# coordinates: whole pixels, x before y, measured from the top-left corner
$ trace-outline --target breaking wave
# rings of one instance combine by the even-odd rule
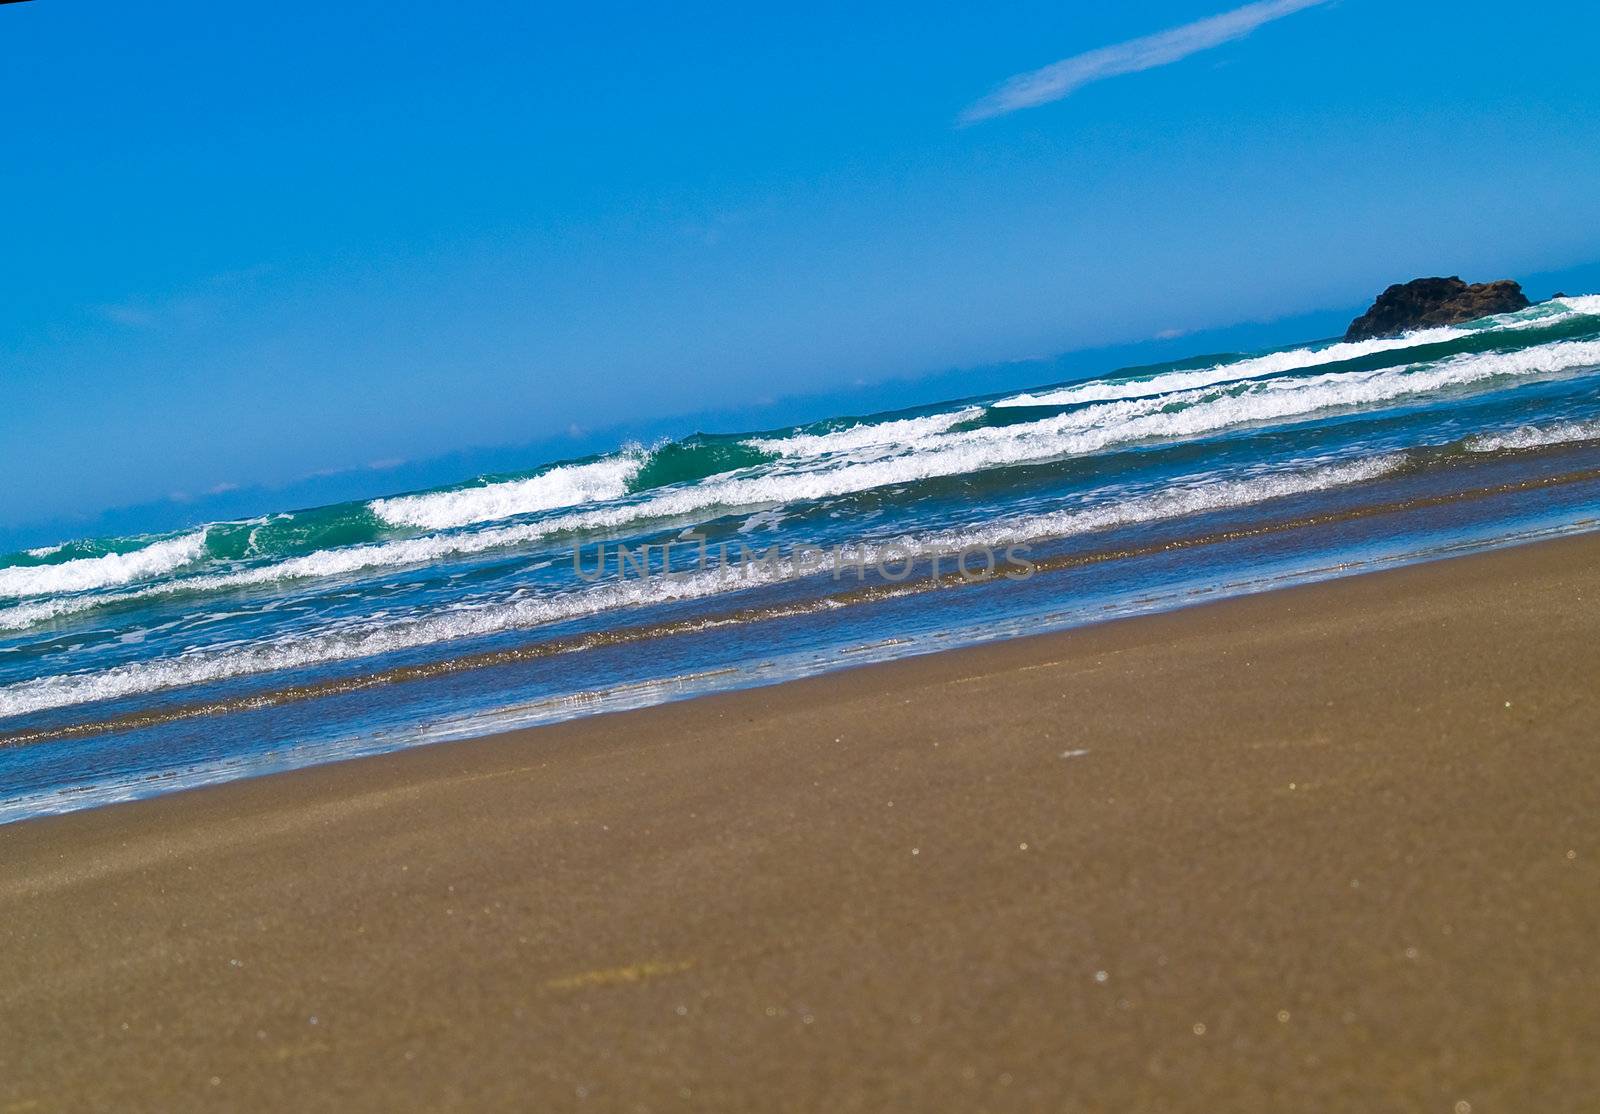
[[[183,593],[214,592],[284,582],[356,576],[563,538],[826,500],[872,490],[909,492],[926,482],[1193,439],[1427,399],[1600,366],[1600,340],[1566,340],[1373,368],[1307,371],[1313,349],[1261,358],[1299,364],[1291,373],[1257,375],[1195,386],[1191,371],[1138,380],[1149,393],[1130,393],[1132,384],[1098,381],[1043,394],[1002,399],[998,407],[1073,394],[1074,406],[1024,413],[1029,420],[987,424],[993,409],[969,402],[922,414],[845,419],[773,434],[692,438],[593,460],[549,467],[530,476],[212,526],[182,536],[148,540],[124,552],[71,558],[73,550],[41,551],[0,569],[0,597],[19,602],[0,611],[0,629],[15,630],[113,604]],[[1518,432],[1482,438],[1467,449],[1539,444],[1542,433]],[[1124,396],[1085,402],[1085,392],[1116,390]],[[1563,426],[1556,439],[1578,436]],[[1587,307],[1593,298],[1568,300]]]
[[[1596,440],[1600,440],[1600,420],[1553,423],[1548,425],[1526,425],[1508,431],[1475,435],[1467,439],[1464,446],[1468,451],[1485,453],[1509,450],[1519,450]]]
[[[1226,360],[1203,367],[1143,376],[1125,376],[1090,381],[1038,393],[1026,392],[995,401],[995,407],[1067,406],[1089,402],[1142,398],[1220,384],[1263,378],[1328,365],[1346,363],[1386,353],[1404,353],[1410,350],[1505,334],[1512,343],[1521,339],[1514,334],[1531,329],[1548,329],[1577,318],[1600,315],[1600,295],[1558,300],[1516,314],[1490,318],[1466,325],[1419,330],[1397,337],[1377,338],[1356,342],[1336,342],[1320,347],[1301,347],[1253,357]]]
[[[612,610],[707,597],[816,574],[816,568],[792,556],[778,563],[751,565],[753,581],[743,581],[716,567],[669,578],[622,580],[547,597],[516,599],[427,616],[375,621],[308,637],[300,636],[238,648],[201,651],[94,672],[44,678],[0,687],[0,718],[250,675],[360,658],[543,625]],[[1130,499],[1117,499],[1115,491],[1101,492],[1081,508],[1014,518],[977,528],[905,535],[847,548],[850,561],[899,560],[906,551],[925,553],[978,545],[999,546],[1068,537],[1132,524],[1180,517],[1372,480],[1402,466],[1405,458],[1398,454],[1362,461],[1294,468],[1242,480],[1206,483]]]
[[[205,551],[205,531],[198,531],[183,536],[154,542],[129,552],[79,558],[51,564],[22,565],[0,568],[0,598],[22,598],[78,592],[142,580],[172,572],[201,558]],[[58,555],[64,546],[32,551],[29,555],[37,558]]]
[[[641,451],[591,463],[559,466],[529,478],[437,492],[381,499],[368,504],[373,513],[390,525],[439,530],[623,497],[645,461]]]

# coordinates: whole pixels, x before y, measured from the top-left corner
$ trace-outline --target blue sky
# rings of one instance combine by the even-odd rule
[[[1429,273],[1519,277],[1600,262],[1600,88],[1592,58],[1600,14],[1589,4],[1526,17],[1495,3],[1380,0],[1194,0],[1141,4],[815,3],[773,11],[746,4],[351,3],[309,6],[38,1],[0,7],[0,260],[0,534],[67,529],[113,507],[336,474],[349,492],[376,494],[499,445],[599,447],[593,440],[664,421],[1085,348],[1362,305],[1387,282]],[[396,465],[466,452],[421,473]]]

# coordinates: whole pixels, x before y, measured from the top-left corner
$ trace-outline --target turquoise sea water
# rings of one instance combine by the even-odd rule
[[[160,535],[91,539],[0,557],[0,821],[317,762],[743,685],[1586,529],[1600,525],[1600,296],[1559,299],[1504,317],[1387,340],[1208,356],[1055,386],[769,431],[707,434],[388,498],[274,514]]]

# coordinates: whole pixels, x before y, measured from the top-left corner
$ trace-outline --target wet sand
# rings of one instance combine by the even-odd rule
[[[0,828],[0,1112],[105,1110],[1414,1111],[1588,1111],[1600,1084],[1600,538],[1570,539],[650,709],[281,775]]]

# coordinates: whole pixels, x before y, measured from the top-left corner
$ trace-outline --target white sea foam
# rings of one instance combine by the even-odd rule
[[[1082,452],[1150,438],[1183,438],[1217,431],[1234,426],[1309,417],[1327,411],[1374,405],[1502,379],[1554,373],[1600,365],[1600,342],[1571,341],[1511,352],[1457,356],[1438,363],[1358,372],[1333,372],[1306,378],[1272,379],[1165,394],[1159,397],[1106,403],[1027,425],[975,432],[1004,434],[1011,429],[1027,431],[1056,426],[1063,430],[1079,426],[1083,434],[1071,451]]]
[[[107,597],[101,596],[64,596],[31,603],[26,603],[0,609],[0,631],[23,629],[54,618],[94,608],[101,605]]]
[[[1547,327],[1570,316],[1600,315],[1600,294],[1557,300],[1560,310],[1553,310],[1547,305],[1460,326],[1425,329],[1390,338],[1377,338],[1356,342],[1339,342],[1316,348],[1297,348],[1191,370],[1168,372],[1144,378],[1093,380],[1039,393],[1026,392],[995,402],[998,407],[1073,405],[1079,403],[1147,397],[1223,383],[1261,378],[1382,353],[1451,341],[1480,332],[1516,331]]]
[[[374,500],[368,507],[379,517],[392,525],[439,530],[622,497],[646,460],[643,453],[634,452],[585,464],[557,466],[527,479],[486,484],[482,486]]]
[[[1600,293],[1590,295],[1570,296],[1554,300],[1556,303],[1564,306],[1574,314],[1589,316],[1600,316]]]
[[[425,616],[382,620],[248,646],[200,651],[93,672],[43,678],[0,687],[0,718],[257,674],[329,663],[537,626],[611,610],[719,595],[751,586],[816,574],[816,564],[788,560],[770,565],[750,564],[749,578],[714,568],[671,578],[618,581],[541,598],[523,598]],[[1114,527],[1246,505],[1376,478],[1397,467],[1402,458],[1396,455],[1361,461],[1299,468],[1243,479],[1201,483],[1129,500],[1113,490],[1102,491],[1085,506],[989,524],[979,528],[903,536],[851,547],[845,554],[850,561],[900,560],[905,552],[952,550],[974,545],[1001,546],[1077,535]]]
[[[1405,463],[1405,454],[1391,453],[1367,459],[1276,471],[1236,480],[1214,480],[1175,487],[1132,499],[1108,498],[1088,507],[1036,514],[974,528],[949,531],[925,536],[919,543],[923,549],[959,549],[972,546],[996,547],[1063,538],[1126,525],[1177,518],[1211,511],[1251,505],[1286,496],[1302,494],[1373,480],[1394,472]]]
[[[123,584],[167,573],[197,560],[204,552],[205,532],[196,532],[154,543],[132,552],[72,560],[50,565],[15,567],[0,569],[0,598],[22,598],[84,591]]]
[[[1471,452],[1491,452],[1513,449],[1523,449],[1600,439],[1600,420],[1553,423],[1541,426],[1529,425],[1501,432],[1480,434],[1467,439],[1464,446]]]
[[[1600,365],[1600,342],[1573,341],[1515,352],[1462,355],[1439,363],[1279,380],[1271,379],[1099,403],[1029,423],[946,432],[927,430],[907,441],[887,446],[878,459],[864,460],[858,455],[833,468],[710,482],[663,499],[674,513],[687,513],[695,502],[737,505],[838,495],[893,484],[1097,452],[1122,445],[1194,437],[1249,424],[1304,419],[1339,410],[1379,404],[1492,381]],[[647,500],[629,513],[648,514],[657,504]]]
[[[0,629],[20,629],[41,621],[104,606],[181,594],[211,592],[282,583],[333,578],[356,573],[428,563],[455,556],[468,555],[543,537],[549,532],[536,526],[457,534],[432,535],[418,538],[324,550],[263,565],[229,572],[193,576],[157,583],[129,592],[59,598],[0,610]]]
[[[223,590],[278,582],[354,575],[537,542],[556,535],[625,528],[732,511],[831,498],[894,485],[1091,454],[1126,445],[1196,437],[1258,423],[1303,420],[1324,414],[1504,380],[1600,365],[1600,342],[1568,341],[1514,352],[1461,355],[1439,363],[1276,380],[1272,379],[1100,403],[1030,423],[955,431],[957,414],[908,430],[906,439],[861,444],[833,459],[796,458],[525,523],[320,551],[253,568],[170,581],[129,593],[61,601],[44,619],[122,600],[182,592]],[[0,627],[41,620],[14,609],[0,612]]]
[[[1052,406],[1147,397],[1230,382],[1254,379],[1354,359],[1367,355],[1456,339],[1465,334],[1453,328],[1439,328],[1397,337],[1355,342],[1340,342],[1320,348],[1298,348],[1192,370],[1167,372],[1146,378],[1093,380],[1036,394],[1027,392],[995,402],[996,407]]]
[[[978,418],[984,413],[983,407],[968,407],[949,413],[875,423],[863,422],[841,430],[820,434],[796,434],[780,438],[754,439],[744,442],[747,446],[786,457],[814,457],[917,442],[945,432],[960,423]]]

